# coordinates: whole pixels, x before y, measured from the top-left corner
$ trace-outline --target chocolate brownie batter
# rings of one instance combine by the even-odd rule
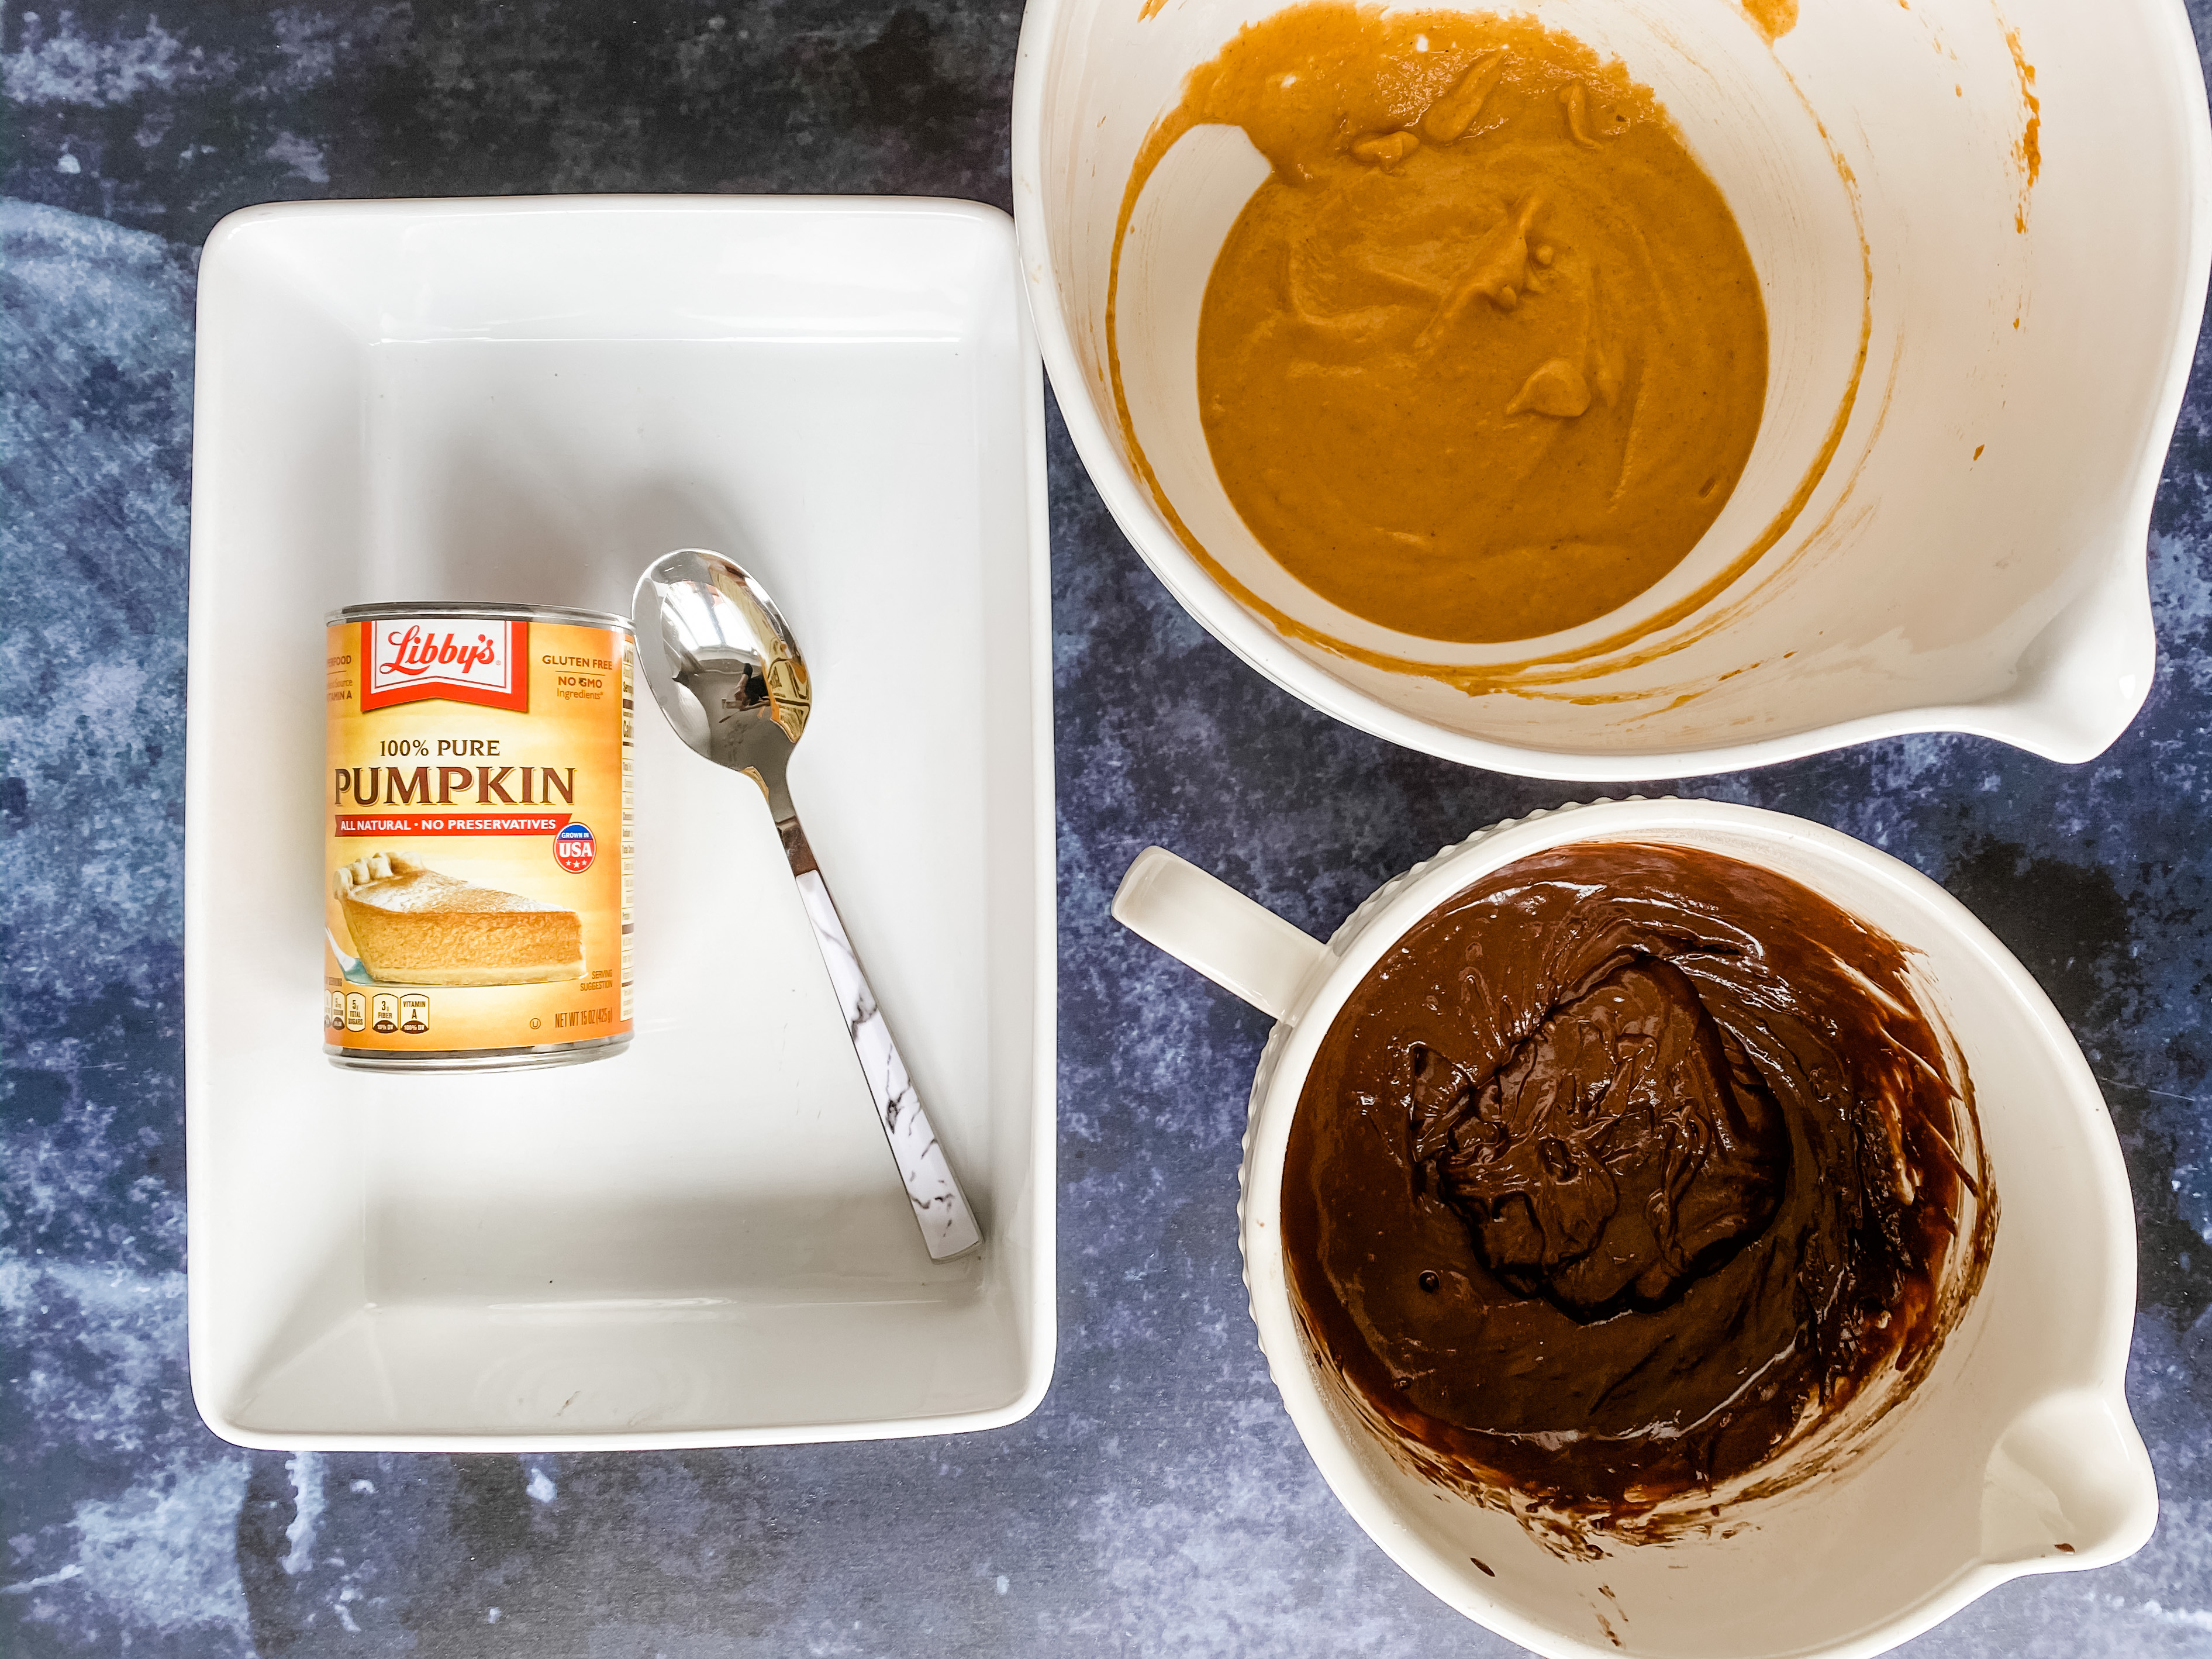
[[[1972,1194],[1982,1194],[1966,1274],[1978,1279],[1994,1223],[1967,1085],[1911,997],[1905,951],[1796,882],[1705,851],[1626,844],[1564,848],[1492,874],[1424,920],[1380,962],[1336,1018],[1310,1073],[1289,1139],[1282,1229],[1293,1294],[1310,1331],[1376,1414],[1455,1474],[1574,1512],[1626,1514],[1748,1471],[1841,1407],[1884,1365],[1922,1370],[1965,1297],[1942,1294],[1945,1260]]]

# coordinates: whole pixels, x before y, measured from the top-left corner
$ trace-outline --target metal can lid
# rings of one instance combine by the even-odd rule
[[[623,615],[577,608],[494,602],[442,602],[379,603],[350,605],[325,614],[325,624],[332,626],[352,622],[405,617],[441,617],[488,620],[532,620],[560,624],[605,628],[635,635],[632,620]]]

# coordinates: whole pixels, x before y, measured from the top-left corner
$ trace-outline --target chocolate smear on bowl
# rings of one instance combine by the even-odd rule
[[[1909,951],[1794,880],[1717,854],[1666,845],[1589,844],[1537,854],[1490,874],[1422,920],[1388,951],[1340,1011],[1310,1070],[1290,1136],[1283,1191],[1283,1239],[1293,1300],[1309,1335],[1371,1419],[1421,1468],[1487,1500],[1613,1530],[1690,1495],[1759,1488],[1761,1467],[1821,1436],[1856,1399],[1896,1401],[1925,1372],[1986,1267],[1996,1216],[1965,1066],[1913,996]]]

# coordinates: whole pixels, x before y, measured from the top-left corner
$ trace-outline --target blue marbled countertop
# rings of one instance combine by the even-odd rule
[[[615,190],[925,193],[1007,202],[1006,118],[1018,10],[876,0],[233,6],[84,4],[0,14],[6,133],[0,313],[4,896],[5,1168],[0,1181],[0,1649],[13,1656],[901,1654],[1505,1654],[1515,1650],[1431,1601],[1365,1540],[1323,1487],[1278,1405],[1244,1313],[1233,1212],[1243,1106],[1265,1021],[1111,925],[1105,902],[1136,850],[1164,842],[1324,936],[1379,881],[1480,825],[1588,792],[1453,768],[1331,724],[1241,668],[1176,607],[1114,529],[1056,423],[1051,447],[1060,884],[1060,1343],[1054,1388],[1032,1418],[1001,1431],[947,1439],[713,1453],[516,1458],[253,1455],[214,1439],[191,1407],[185,1360],[180,853],[193,287],[198,245],[223,212],[277,198]],[[1682,787],[1833,823],[1913,862],[1976,908],[2038,975],[2082,1041],[2120,1128],[2139,1206],[2142,1280],[2129,1391],[2161,1483],[2162,1522],[2147,1549],[2114,1568],[2013,1583],[1909,1647],[1921,1656],[2212,1654],[2212,1042],[2201,1017],[2212,964],[2212,374],[2201,360],[2159,497],[2150,557],[2162,659],[2148,708],[2108,755],[2067,769],[1971,738],[1914,738]]]

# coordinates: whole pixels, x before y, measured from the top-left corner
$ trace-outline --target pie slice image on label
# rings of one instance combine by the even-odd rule
[[[374,980],[392,984],[441,987],[507,985],[580,980],[586,973],[580,914],[511,892],[476,884],[434,870],[403,854],[378,851],[337,868],[331,883],[361,959]]]

